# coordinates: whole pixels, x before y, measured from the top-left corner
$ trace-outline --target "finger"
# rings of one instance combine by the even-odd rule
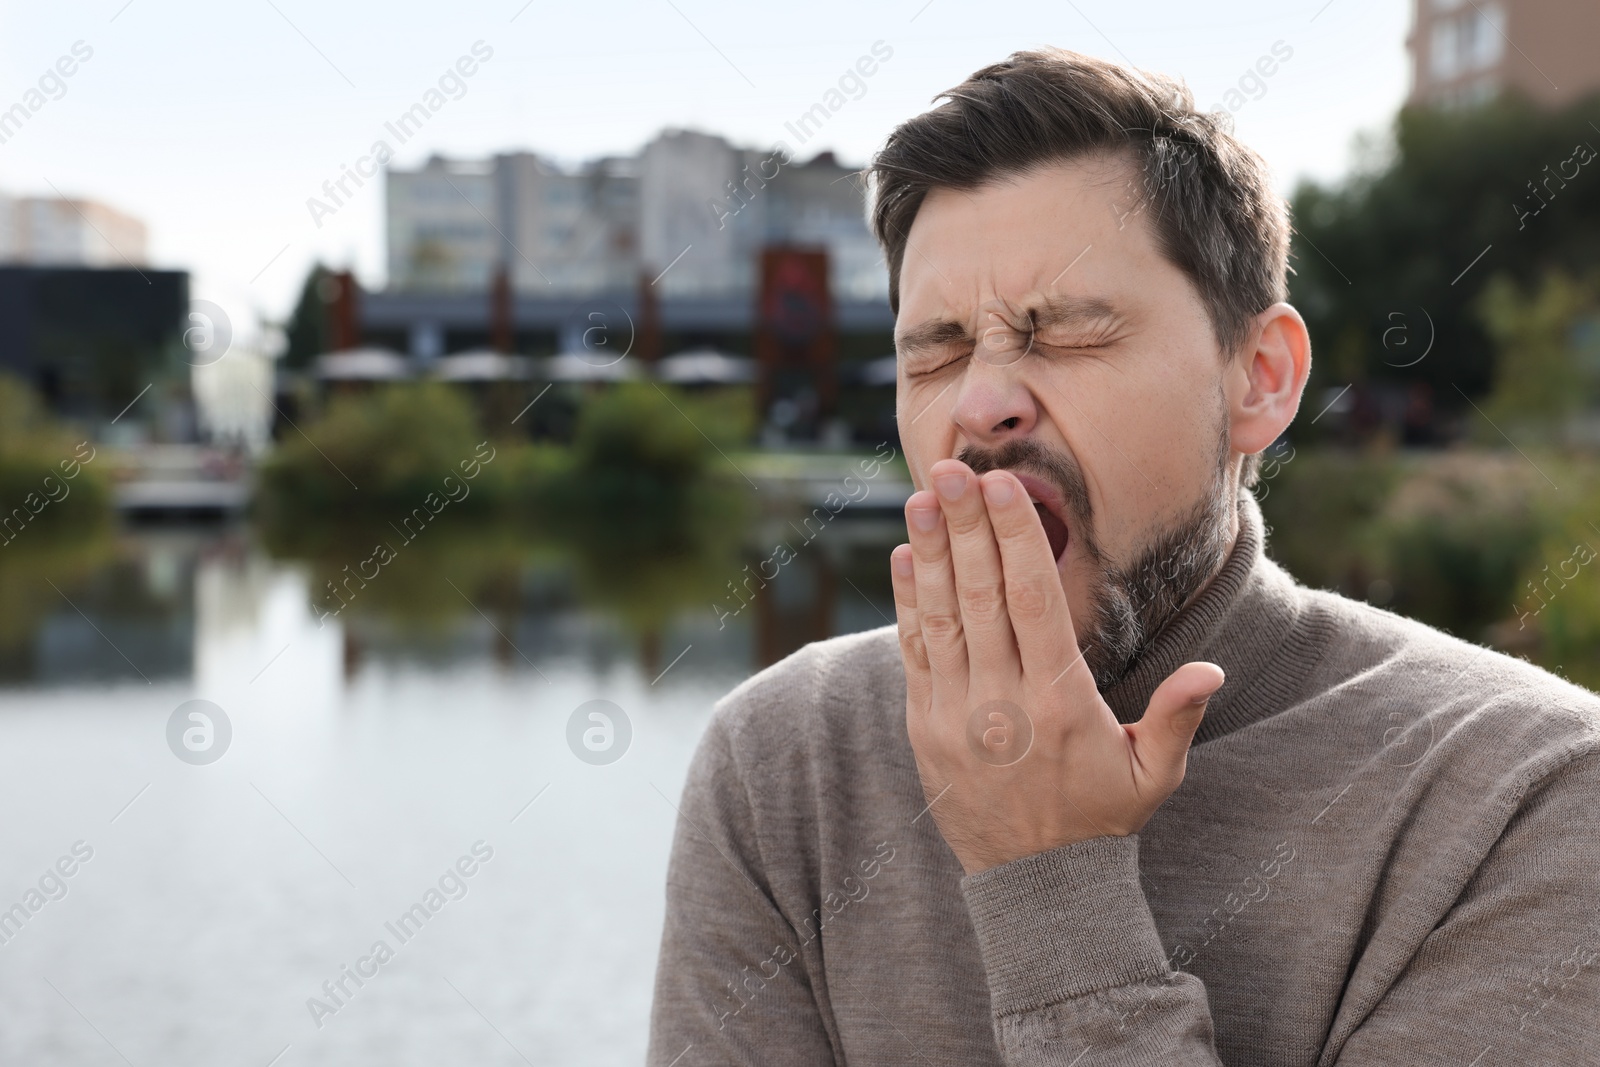
[[[1014,640],[1007,614],[1004,580],[999,549],[977,477],[962,461],[942,460],[934,464],[929,473],[943,510],[955,579],[955,587],[965,633],[969,668],[982,682],[1014,679],[1018,670]]]
[[[1025,676],[1048,683],[1094,686],[1086,666],[1082,664],[1070,610],[1048,539],[1038,515],[1021,483],[1008,471],[991,471],[983,476],[981,483],[1003,568],[1005,595],[1009,619]],[[1077,681],[1067,682],[1071,675],[1081,676]]]
[[[899,639],[906,679],[909,711],[914,708],[926,711],[931,701],[930,671],[918,619],[913,556],[909,543],[896,547],[891,554],[891,572]]]
[[[1148,790],[1165,795],[1176,789],[1184,777],[1187,753],[1205,712],[1207,702],[1225,679],[1224,672],[1215,664],[1197,661],[1183,665],[1157,687],[1140,722],[1124,728],[1133,740],[1134,774],[1141,791]]]
[[[944,683],[957,686],[964,692],[967,676],[968,655],[944,519],[935,494],[925,490],[913,494],[906,504],[907,523],[913,555],[918,622],[930,668]]]

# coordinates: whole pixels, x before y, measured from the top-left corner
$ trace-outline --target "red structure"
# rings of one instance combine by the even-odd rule
[[[662,356],[662,341],[660,301],[648,269],[638,274],[638,316],[633,352],[640,360],[652,364]]]
[[[490,347],[496,352],[510,354],[513,350],[512,294],[508,267],[502,262],[495,270],[490,295],[491,305],[490,312],[491,340]]]
[[[829,280],[828,253],[824,248],[769,246],[761,252],[755,343],[758,372],[757,396],[760,410],[766,412],[773,399],[776,380],[782,372],[793,369],[809,371],[818,402],[817,418],[831,417],[837,402],[837,332]]]
[[[333,298],[329,306],[329,337],[331,350],[336,352],[357,348],[360,344],[359,288],[351,271],[340,271],[332,274]]]

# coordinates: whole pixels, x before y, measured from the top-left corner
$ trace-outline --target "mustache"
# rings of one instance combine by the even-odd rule
[[[1033,438],[1019,436],[994,449],[984,449],[971,445],[962,448],[957,457],[979,476],[991,470],[1007,469],[1024,471],[1047,481],[1059,489],[1075,526],[1072,532],[1075,539],[1081,535],[1083,547],[1092,548],[1092,506],[1081,468],[1070,454],[1049,449]]]

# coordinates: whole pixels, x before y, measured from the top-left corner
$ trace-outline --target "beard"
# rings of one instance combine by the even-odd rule
[[[1125,563],[1109,562],[1095,534],[1093,509],[1081,469],[1071,456],[1048,449],[1034,438],[1017,438],[989,451],[966,447],[957,456],[979,475],[995,469],[1018,469],[1046,480],[1061,490],[1069,516],[1069,546],[1077,544],[1088,569],[1089,617],[1073,619],[1081,654],[1101,693],[1123,678],[1139,655],[1221,567],[1232,545],[1228,420],[1223,416],[1212,477],[1197,501],[1176,520],[1154,531]]]

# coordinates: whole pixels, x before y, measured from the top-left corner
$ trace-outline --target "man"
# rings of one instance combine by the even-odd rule
[[[1600,700],[1535,668],[1377,609],[1300,586],[1265,556],[1261,514],[1249,492],[1259,455],[1290,426],[1309,372],[1309,337],[1284,293],[1288,220],[1263,165],[1172,81],[1062,51],[1023,52],[973,75],[937,107],[897,128],[873,163],[872,223],[886,253],[897,320],[898,422],[916,493],[907,504],[908,542],[890,556],[898,625],[813,644],[743,683],[719,703],[688,777],[672,861],[649,1056],[652,1064],[1459,1064],[1600,1063]]]

